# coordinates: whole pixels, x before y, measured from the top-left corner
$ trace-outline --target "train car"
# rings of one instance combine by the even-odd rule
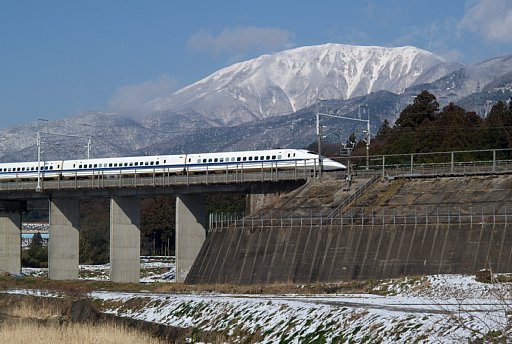
[[[273,150],[245,151],[233,152],[226,152],[199,154],[189,154],[187,157],[187,170],[190,172],[206,172],[204,171],[219,172],[242,169],[245,171],[254,171],[267,170],[272,168],[287,169],[299,169],[318,170],[318,154],[306,150],[288,149],[279,150],[275,149]],[[322,156],[322,168],[327,171],[336,170],[342,170],[346,168],[344,165]]]
[[[20,179],[24,180],[37,179],[38,175],[39,175],[38,170],[40,169],[41,173],[50,178],[55,178],[60,176],[61,170],[63,165],[63,161],[44,161],[39,162],[29,162],[7,163],[0,163],[0,179],[4,179],[11,180]]]
[[[64,161],[63,165],[62,174],[63,178],[78,177],[87,177],[100,175],[109,176],[119,175],[136,174],[171,173],[177,173],[182,171],[185,163],[185,155],[163,155],[161,156],[120,157],[112,158],[89,159],[79,160],[72,160]]]

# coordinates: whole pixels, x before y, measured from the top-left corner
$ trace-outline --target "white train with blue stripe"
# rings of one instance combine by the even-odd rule
[[[35,179],[39,177],[48,178],[74,178],[79,177],[84,178],[102,175],[111,176],[141,174],[159,174],[163,173],[176,174],[182,174],[219,173],[244,170],[245,171],[264,171],[272,169],[293,169],[313,171],[319,171],[319,163],[318,154],[310,151],[298,149],[275,149],[271,150],[264,150],[229,152],[168,155],[102,158],[94,159],[7,163],[0,163],[0,179]],[[329,158],[321,157],[322,171],[345,170],[346,166]],[[38,172],[38,165],[41,172]]]

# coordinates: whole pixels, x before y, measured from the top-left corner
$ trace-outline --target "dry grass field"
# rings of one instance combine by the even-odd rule
[[[140,332],[120,326],[111,324],[90,325],[82,324],[40,324],[28,321],[11,321],[6,323],[0,324],[0,343],[22,343],[39,344],[56,343],[95,344],[100,343],[104,344],[127,343],[160,344],[165,342]]]
[[[158,344],[163,343],[206,342],[214,344],[226,342],[225,335],[217,332],[205,332],[192,329],[181,329],[116,318],[118,317],[102,315],[91,309],[92,305],[87,301],[81,303],[73,297],[56,298],[39,297],[27,295],[0,295],[0,344],[21,343],[28,343],[32,344],[45,343],[101,344],[119,343],[123,344],[130,343]],[[75,307],[78,303],[82,306]]]
[[[66,320],[63,314],[63,304],[51,299],[27,297],[14,299],[4,298],[0,303],[2,316],[5,320],[0,320],[0,343],[29,343],[33,344],[44,343],[74,343],[78,344],[101,343],[134,343],[159,344],[164,342],[145,333],[108,322],[99,324],[71,323]]]

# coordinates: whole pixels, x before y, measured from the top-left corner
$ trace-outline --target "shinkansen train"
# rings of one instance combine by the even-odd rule
[[[192,174],[209,173],[217,173],[235,171],[261,171],[273,169],[280,169],[319,170],[318,154],[306,150],[294,149],[274,149],[272,150],[264,150],[229,152],[170,155],[125,157],[73,160],[7,163],[0,163],[0,179],[34,179],[39,177],[48,178],[87,178],[101,175],[110,176],[137,174],[157,174],[162,173],[179,174],[188,173]],[[344,170],[347,166],[325,157],[321,157],[322,171]]]

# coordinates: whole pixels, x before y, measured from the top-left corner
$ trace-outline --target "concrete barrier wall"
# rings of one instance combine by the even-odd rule
[[[186,283],[224,283],[247,284],[286,282],[300,283],[333,282],[356,279],[378,279],[412,275],[446,273],[473,273],[483,268],[490,268],[499,272],[512,272],[512,234],[510,226],[503,224],[435,224],[409,225],[321,225],[305,223],[291,227],[262,227],[251,224],[241,227],[231,227],[210,232],[187,278]]]

